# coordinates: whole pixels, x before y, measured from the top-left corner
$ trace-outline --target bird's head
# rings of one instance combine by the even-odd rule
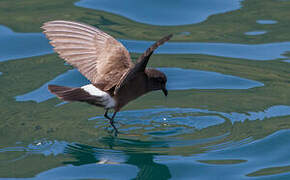
[[[158,90],[162,90],[165,96],[169,95],[168,94],[168,92],[166,88],[166,84],[167,80],[166,75],[162,72],[158,70],[154,69],[146,69],[145,72],[148,78],[148,90],[151,91]]]

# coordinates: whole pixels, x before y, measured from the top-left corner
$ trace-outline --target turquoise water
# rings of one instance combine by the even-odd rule
[[[269,91],[256,97],[250,95],[269,86],[279,87],[284,82],[281,75],[265,69],[265,72],[252,72],[258,76],[262,73],[269,74],[278,79],[274,83],[269,76],[264,76],[263,83],[252,79],[209,71],[203,71],[189,68],[165,67],[158,68],[168,76],[169,97],[165,98],[156,93],[152,93],[147,102],[145,98],[117,114],[116,125],[121,133],[115,137],[107,120],[103,117],[101,109],[94,108],[90,109],[89,105],[78,103],[67,103],[59,101],[47,90],[48,83],[69,86],[81,86],[90,82],[76,70],[72,69],[42,82],[36,81],[38,77],[51,77],[51,73],[43,74],[44,69],[37,69],[37,63],[42,67],[42,60],[25,70],[38,73],[24,73],[17,66],[20,58],[51,54],[53,50],[42,33],[17,33],[5,26],[0,26],[0,61],[3,61],[0,66],[12,63],[11,67],[19,69],[17,79],[6,79],[4,85],[8,86],[19,79],[29,85],[28,91],[21,90],[19,94],[14,93],[14,89],[22,89],[17,85],[11,88],[12,96],[8,98],[9,102],[2,102],[0,109],[0,121],[5,122],[0,132],[5,142],[0,142],[0,179],[50,180],[93,179],[156,179],[160,180],[175,179],[186,179],[210,180],[214,179],[231,180],[241,179],[254,180],[290,179],[290,139],[290,106],[286,100],[279,104],[275,103],[276,98],[284,98],[283,90],[279,96]],[[118,14],[143,23],[172,25],[204,22],[211,15],[240,10],[244,1],[218,1],[214,0],[202,1],[191,1],[183,0],[178,3],[174,1],[126,1],[81,0],[75,5],[93,9],[99,9]],[[277,62],[286,67],[289,63],[290,41],[285,41],[260,44],[248,44],[217,42],[170,42],[159,48],[155,53],[164,54],[197,54],[217,56],[221,58],[241,58],[243,62],[258,62],[257,66],[266,63],[270,66]],[[258,29],[264,26],[274,26],[282,22],[275,20],[276,14],[252,20],[255,27],[245,33],[236,34],[245,38],[253,38],[270,34],[270,32]],[[119,39],[132,52],[141,53],[154,42],[148,41]],[[196,107],[187,102],[179,106],[170,100],[176,96],[182,98],[180,94],[192,101],[199,99],[204,106]],[[246,102],[257,104],[254,109],[249,105],[248,110],[240,112],[239,108]],[[238,102],[228,98],[227,94],[241,96],[246,101]],[[220,107],[213,107],[211,99],[214,96],[220,97]],[[10,72],[1,70],[0,79],[5,79]],[[9,93],[1,91],[0,102]],[[264,107],[263,101],[269,101],[268,97],[273,102]],[[9,117],[1,114],[8,114],[3,106],[9,107]],[[6,132],[14,132],[14,136],[7,137]],[[163,6],[167,6],[166,12],[158,10]],[[10,121],[12,117],[18,118],[18,122]],[[231,66],[222,66],[231,72]],[[229,106],[236,107],[235,110],[229,110]],[[242,72],[243,64],[238,61]],[[208,64],[215,70],[215,64]],[[182,35],[190,35],[185,30]],[[164,105],[155,105],[160,101]],[[76,122],[74,116],[80,117]],[[196,63],[193,59],[187,60]],[[285,89],[289,88],[286,82]]]

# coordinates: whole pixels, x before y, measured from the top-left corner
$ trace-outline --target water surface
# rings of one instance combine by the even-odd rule
[[[259,24],[275,24],[278,22],[274,20],[257,20],[256,22]]]
[[[156,53],[165,54],[201,54],[208,55],[225,57],[234,58],[238,58],[252,60],[273,60],[279,58],[285,58],[284,53],[290,50],[290,43],[288,42],[271,43],[263,44],[245,44],[223,43],[198,43],[191,42],[193,43],[185,42],[169,42],[160,47],[156,51]],[[120,40],[128,49],[131,52],[143,53],[150,45],[155,42],[146,41],[124,40]]]
[[[278,58],[285,58],[285,53],[290,50],[290,42],[281,42],[262,44],[246,44],[224,43],[211,43],[189,42],[168,42],[156,50],[155,53],[164,54],[199,54],[216,56],[233,58],[237,58],[253,60],[274,60]],[[34,56],[48,54],[53,52],[52,47],[48,43],[48,41],[42,33],[17,33],[13,32],[8,28],[4,26],[0,26],[0,48],[0,61],[4,61],[14,59]],[[124,40],[120,40],[129,51],[135,53],[143,53],[148,47],[154,43],[153,41],[129,40]]]
[[[39,33],[18,33],[14,32],[10,29],[2,25],[0,25],[0,62],[9,60],[14,59],[24,58],[34,56],[45,55],[43,54],[53,53],[52,48],[48,43],[48,41],[43,34]]]
[[[265,34],[268,32],[266,31],[248,31],[250,32],[245,32],[245,35],[252,35],[250,36],[259,35]]]
[[[118,114],[118,121],[124,123],[120,127],[123,133],[119,137],[109,136],[96,137],[93,141],[94,146],[74,142],[40,139],[27,145],[20,143],[12,147],[0,148],[0,153],[16,154],[23,153],[18,156],[0,162],[9,163],[28,162],[33,156],[40,155],[44,161],[53,158],[57,159],[61,165],[36,173],[34,177],[26,179],[92,179],[96,178],[119,179],[131,179],[135,178],[148,179],[154,179],[161,176],[165,179],[190,179],[194,178],[201,179],[212,179],[212,177],[223,177],[223,179],[268,179],[274,177],[278,179],[290,177],[289,171],[273,176],[273,172],[267,175],[255,177],[249,177],[248,175],[264,168],[288,166],[290,159],[287,155],[290,149],[289,143],[285,143],[290,135],[290,130],[281,130],[269,135],[257,138],[244,136],[239,140],[234,140],[236,135],[243,132],[243,121],[233,127],[226,125],[228,120],[225,116],[228,113],[211,111],[204,109],[184,108],[161,108],[155,109],[123,111]],[[280,105],[267,108],[263,111],[249,115],[265,121],[272,117],[286,116],[290,114],[290,107]],[[97,131],[102,131],[108,122],[101,115],[90,119],[96,122]],[[249,131],[257,129],[250,126],[256,123],[252,118],[253,123],[248,127]],[[204,131],[208,137],[199,137]],[[71,160],[63,159],[63,156],[70,157]],[[225,128],[226,133],[219,133]],[[279,112],[289,112],[280,114]]]
[[[247,120],[253,121],[258,120],[263,120],[272,118],[277,117],[290,116],[290,106],[280,105],[276,105],[265,109],[262,111],[250,112],[244,113],[232,112],[228,113],[208,110],[207,109],[187,108],[160,108],[152,109],[138,110],[122,111],[118,113],[118,119],[125,124],[135,123],[138,122],[142,124],[150,124],[152,120],[157,123],[165,123],[169,124],[171,123],[175,124],[180,124],[191,127],[194,127],[198,129],[202,129],[210,126],[222,123],[226,121],[225,119],[229,119],[233,125],[236,122],[243,122]],[[91,120],[100,119],[105,120],[104,116],[97,116],[88,119]],[[211,116],[198,116],[199,113],[203,113]],[[199,119],[200,117],[204,117],[204,120]],[[139,121],[132,121],[137,119]],[[194,125],[191,123],[197,123]],[[140,122],[139,119],[143,120]]]
[[[290,160],[289,156],[285,156],[286,152],[290,150],[289,143],[285,143],[285,142],[290,134],[290,130],[284,130],[262,139],[243,145],[235,147],[230,147],[223,150],[209,152],[206,154],[202,154],[195,156],[188,157],[180,156],[161,156],[153,158],[155,162],[165,165],[169,168],[172,179],[180,179],[177,177],[182,177],[185,179],[211,179],[212,176],[217,177],[222,177],[222,179],[259,179],[257,180],[266,179],[289,179],[290,175],[289,171],[273,174],[270,171],[269,174],[264,174],[264,176],[252,177],[246,176],[246,175],[265,168],[274,167],[278,168],[289,165]],[[246,162],[235,164],[213,164],[201,163],[200,160],[218,160],[221,162],[232,159],[237,160],[245,160]],[[210,177],[207,172],[212,172]],[[199,171],[193,171],[193,169],[198,170]]]
[[[222,13],[239,9],[241,7],[240,0],[225,0],[221,1],[217,0],[181,0],[177,2],[173,0],[164,1],[160,0],[139,1],[129,0],[117,1],[119,0],[109,0],[111,1],[103,0],[82,0],[74,4],[77,6],[94,9],[109,12],[123,16],[138,22],[149,24],[158,25],[177,25],[192,24],[201,22],[207,19],[210,15]]]
[[[263,86],[263,83],[234,76],[230,75],[225,75],[220,73],[205,71],[187,69],[177,68],[157,68],[167,75],[168,81],[167,86],[168,90],[175,90],[198,89],[247,89],[255,87],[259,87]],[[73,87],[80,87],[84,85],[91,83],[75,69],[74,70],[70,70],[58,76],[52,80],[46,83],[37,89],[22,95],[16,96],[16,101],[29,101],[42,102],[54,97],[56,97],[48,91],[47,86],[50,84],[52,84]]]
[[[189,98],[185,108],[179,107],[175,104],[163,103],[167,106],[155,106],[149,103],[147,109],[130,109],[119,112],[116,119],[116,125],[121,132],[116,138],[108,122],[101,113],[96,113],[94,108],[82,103],[76,103],[60,107],[55,107],[45,100],[55,97],[47,91],[47,84],[56,84],[68,86],[80,86],[90,82],[77,71],[70,70],[43,84],[39,83],[41,78],[40,74],[20,70],[18,75],[4,82],[6,86],[0,88],[3,101],[0,110],[1,118],[0,179],[31,179],[35,180],[54,179],[154,179],[162,180],[173,179],[235,179],[257,180],[276,179],[290,179],[290,142],[290,107],[287,100],[287,71],[278,65],[289,67],[288,63],[278,63],[284,61],[289,62],[287,54],[290,49],[289,37],[285,37],[285,41],[262,44],[217,43],[207,42],[170,42],[158,49],[156,53],[185,54],[200,54],[224,57],[257,60],[271,60],[282,58],[279,62],[257,62],[257,75],[269,85],[261,88],[252,88],[263,86],[260,82],[219,73],[176,68],[159,68],[169,76],[168,88],[182,94]],[[116,13],[137,21],[153,24],[185,24],[201,22],[213,14],[226,12],[240,8],[241,1],[199,0],[195,1],[183,0],[178,2],[168,1],[126,1],[83,0],[75,4],[87,3],[92,8],[99,2],[99,9],[109,8],[108,12]],[[0,26],[0,61],[52,53],[52,49],[42,33],[17,33],[4,26]],[[266,26],[276,27],[275,23],[284,22],[279,10],[270,5],[268,9],[262,9],[266,16],[261,16],[253,30]],[[121,40],[131,52],[142,52],[154,42],[150,41]],[[14,84],[20,80],[24,83],[30,83],[38,89],[15,98],[20,101],[32,101],[44,103],[16,103],[13,97],[23,90],[19,84]],[[211,90],[210,97],[202,96],[193,90],[194,96],[191,96],[191,91],[180,91],[186,89],[228,89],[219,95],[220,91]],[[245,3],[250,8],[260,3],[280,3],[259,0],[249,1]],[[249,66],[248,61],[236,61],[243,67]],[[281,94],[271,94],[275,84]],[[241,11],[243,17],[248,17],[247,7]],[[2,81],[8,75],[5,71],[0,77]],[[12,69],[16,61],[6,66]],[[261,71],[260,65],[265,65],[265,72]],[[232,12],[222,15],[231,18]],[[187,31],[177,35],[188,36]],[[230,64],[222,67],[228,68],[235,67]],[[218,22],[209,25],[214,29]],[[27,71],[34,70],[27,65]],[[245,98],[239,102],[231,99],[240,99]],[[252,107],[246,108],[244,103],[248,104]],[[241,34],[245,39],[250,37]],[[116,6],[120,12],[114,11]],[[196,98],[202,101],[196,103]],[[244,68],[240,71],[248,71]],[[233,111],[228,109],[238,109]]]

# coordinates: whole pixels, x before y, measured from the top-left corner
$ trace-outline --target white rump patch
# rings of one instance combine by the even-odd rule
[[[90,95],[98,97],[101,97],[104,102],[103,101],[103,105],[106,107],[104,108],[113,108],[115,105],[115,100],[107,93],[97,88],[92,84],[87,84],[89,85],[82,86],[81,88],[90,94]]]

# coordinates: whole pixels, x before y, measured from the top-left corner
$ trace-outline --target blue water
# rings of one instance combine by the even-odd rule
[[[248,32],[245,32],[245,35],[252,35],[250,36],[256,35],[260,35],[265,34],[268,32],[266,31],[252,31]]]
[[[59,179],[116,179],[123,180],[132,179],[137,176],[138,172],[138,168],[132,165],[122,164],[107,165],[99,164],[86,164],[88,165],[76,166],[69,165],[49,170],[47,171],[39,174],[34,178],[28,178],[28,180],[31,179],[48,179],[46,180],[58,178]]]
[[[288,51],[290,51],[290,42],[281,42],[262,44],[251,44],[217,43],[184,42],[169,42],[157,49],[155,53],[166,54],[200,54],[233,58],[237,58],[253,60],[274,60],[278,58],[287,58],[283,55]],[[52,48],[45,37],[42,33],[15,33],[11,31],[11,30],[4,26],[0,26],[0,47],[6,47],[4,48],[0,48],[0,61],[3,61],[15,59],[52,53]],[[154,43],[153,41],[125,40],[120,39],[120,40],[130,52],[143,53],[150,45]]]
[[[53,53],[52,48],[48,43],[48,41],[43,34],[39,33],[16,33],[11,30],[8,28],[2,25],[0,25],[0,62],[3,61],[14,59],[24,58],[34,56],[45,55],[43,54]]]
[[[135,21],[148,24],[159,25],[177,25],[192,24],[201,22],[207,19],[211,15],[236,10],[241,7],[240,0],[225,0],[221,1],[217,0],[180,0],[177,2],[173,0],[161,1],[152,0],[146,1],[122,0],[123,1],[113,0],[109,1],[105,0],[82,0],[74,4],[76,5],[82,7],[105,11],[120,15],[126,17]]]
[[[256,22],[259,24],[275,24],[278,22],[274,20],[257,20]]]
[[[285,166],[289,165],[290,157],[285,157],[285,153],[289,152],[290,148],[289,143],[286,143],[290,134],[290,130],[284,130],[273,134],[263,139],[259,140],[243,145],[229,148],[217,151],[208,152],[200,155],[187,157],[179,156],[163,156],[154,158],[154,162],[166,165],[169,168],[172,179],[177,179],[181,177],[185,179],[212,179],[212,177],[207,173],[214,174],[214,177],[223,177],[220,179],[289,179],[290,172],[276,175],[272,175],[255,177],[248,177],[244,175],[254,172],[253,171],[271,167]],[[197,162],[200,160],[225,160],[230,159],[246,160],[246,162],[233,165],[213,165]]]
[[[206,55],[219,56],[233,58],[237,58],[253,60],[273,60],[279,58],[285,58],[284,53],[290,50],[290,43],[288,42],[275,43],[261,44],[255,44],[251,45],[243,44],[221,43],[194,43],[170,42],[172,43],[167,43],[156,50],[156,53],[167,54],[202,54]],[[145,51],[147,47],[149,47],[153,42],[144,41],[126,40],[120,40],[128,49],[131,52],[135,52],[140,53]]]
[[[191,34],[190,32],[182,32],[177,35],[182,35],[187,36]]]
[[[176,90],[199,89],[246,89],[263,86],[263,83],[234,76],[213,72],[196,70],[189,69],[173,68],[157,68],[165,73],[168,79],[167,86],[168,90]],[[89,84],[89,81],[76,70],[70,70],[58,76],[52,80],[46,83],[37,89],[22,95],[16,96],[16,101],[29,101],[42,102],[54,97],[48,90],[47,87],[50,84],[60,85],[72,87],[79,87],[84,85]]]
[[[55,97],[54,95],[49,92],[47,87],[48,87],[49,84],[60,85],[72,87],[79,87],[90,83],[89,81],[76,70],[70,70],[58,76],[52,80],[46,83],[39,88],[23,95],[16,96],[16,100],[19,101],[31,101],[42,102],[52,98]]]

